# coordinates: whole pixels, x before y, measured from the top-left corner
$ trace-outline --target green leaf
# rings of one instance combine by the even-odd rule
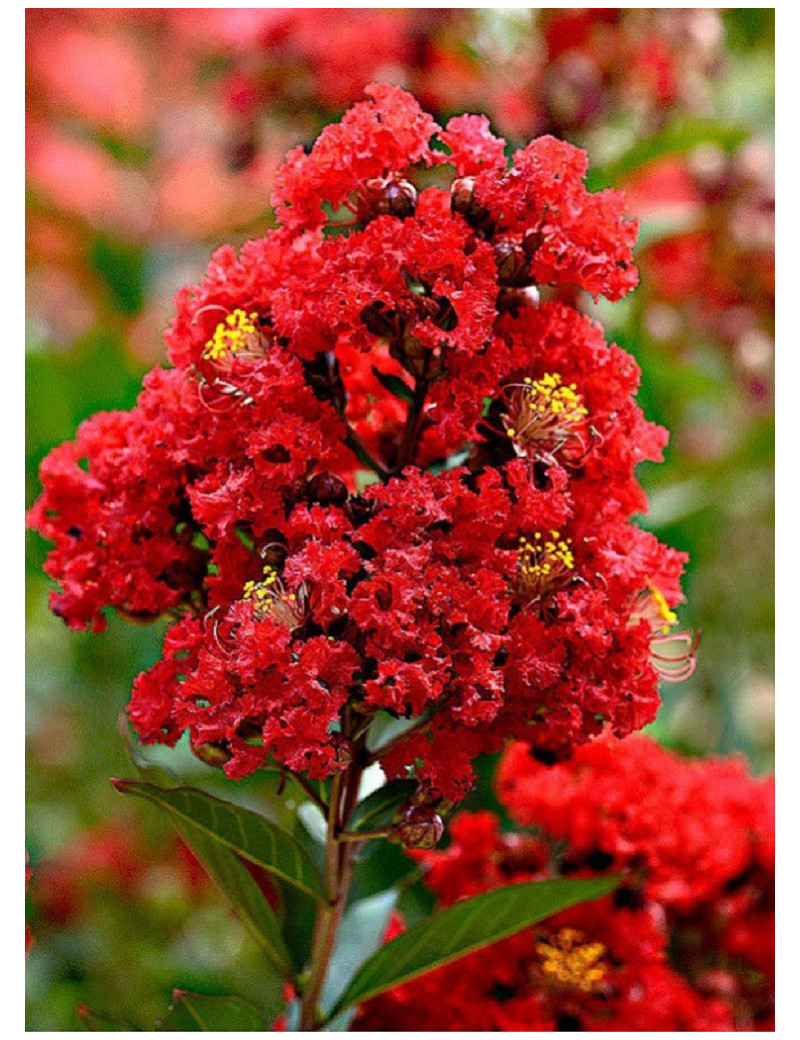
[[[76,1010],[80,1028],[84,1031],[143,1031],[137,1026],[101,1012],[94,1011],[83,1004],[79,1004]]]
[[[406,798],[413,794],[417,787],[417,781],[403,779],[395,779],[375,790],[356,806],[348,827],[349,831],[379,830],[390,825],[398,808]]]
[[[401,935],[382,947],[358,970],[328,1018],[333,1018],[346,1008],[362,1002],[384,991],[518,932],[570,906],[605,895],[617,886],[619,878],[612,876],[586,880],[557,880],[529,882],[503,887],[453,905],[414,925]]]
[[[387,928],[390,915],[396,904],[398,896],[397,890],[391,889],[360,900],[349,908],[340,927],[321,998],[322,1009],[325,1013],[334,1006],[360,965],[380,947]],[[329,1024],[329,1031],[347,1031],[354,1009],[338,1015],[336,1021]]]
[[[667,156],[687,154],[699,145],[708,144],[714,145],[727,152],[733,152],[748,136],[747,131],[741,127],[722,124],[714,120],[697,118],[677,121],[636,143],[624,153],[608,163],[591,168],[586,179],[587,188],[592,191],[612,186],[654,160]]]
[[[419,722],[419,717],[397,717],[385,711],[378,711],[372,720],[367,736],[367,747],[370,752],[377,752],[381,750],[392,741],[396,739]]]
[[[232,909],[277,968],[282,978],[289,978],[293,973],[291,958],[282,936],[278,918],[255,880],[235,852],[197,826],[173,817],[172,822],[185,842],[189,846]],[[122,715],[117,725],[128,755],[140,774],[157,785],[174,783],[175,777],[168,771],[150,763],[144,758],[136,742],[126,716]]]
[[[409,404],[413,402],[413,390],[402,379],[395,375],[382,372],[373,364],[372,372],[383,387],[395,396]]]
[[[290,978],[293,973],[291,958],[282,936],[278,918],[256,881],[235,853],[228,847],[209,835],[201,828],[192,824],[175,820],[175,825],[185,842],[193,851],[236,915],[250,932],[284,978]]]
[[[327,900],[318,869],[307,851],[294,837],[263,816],[195,789],[186,787],[163,789],[148,783],[114,779],[111,784],[123,794],[133,794],[146,799],[167,810],[175,819],[195,826],[239,855],[261,867],[269,873],[321,901]]]
[[[254,1007],[240,998],[232,996],[212,996],[184,992],[176,989],[173,993],[173,1001],[166,1016],[156,1027],[156,1031],[208,1031],[212,1032],[229,1031],[270,1031],[269,1025]]]

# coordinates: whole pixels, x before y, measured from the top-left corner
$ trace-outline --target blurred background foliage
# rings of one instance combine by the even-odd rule
[[[664,464],[641,467],[652,510],[640,522],[690,555],[682,622],[703,635],[694,677],[664,690],[664,707],[652,730],[661,742],[693,754],[742,751],[758,773],[773,768],[774,9],[181,9],[27,9],[27,502],[34,500],[40,459],[97,410],[131,407],[146,369],[164,357],[161,339],[176,288],[200,277],[214,245],[262,234],[273,222],[268,202],[276,164],[290,145],[309,142],[376,78],[407,85],[439,119],[465,110],[485,111],[513,147],[549,131],[588,149],[593,187],[624,186],[640,222],[640,288],[627,300],[611,307],[578,300],[642,365],[641,406],[673,433]],[[162,629],[112,622],[102,637],[70,632],[47,610],[46,545],[27,535],[27,846],[33,868],[27,911],[35,940],[28,962],[28,1029],[73,1030],[81,1002],[148,1029],[167,1009],[172,987],[239,994],[273,1017],[282,994],[249,937],[223,906],[191,856],[154,812],[121,804],[106,778],[133,774],[116,727],[135,675],[158,657]],[[402,904],[409,920],[429,908],[407,858],[385,842],[362,863],[359,884],[365,896],[406,874]],[[311,841],[293,803],[276,798],[276,776],[264,773],[239,785],[233,796],[280,817]],[[180,747],[153,755],[188,782],[221,790],[219,775]],[[467,804],[494,806],[489,760]]]

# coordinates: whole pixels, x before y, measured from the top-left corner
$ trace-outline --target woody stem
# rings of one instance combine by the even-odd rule
[[[356,804],[363,764],[357,755],[352,764],[345,772],[337,774],[332,781],[328,807],[325,852],[325,885],[329,900],[318,907],[312,940],[307,983],[301,996],[300,1031],[316,1031],[321,1023],[319,1003],[335,946],[336,936],[345,908],[352,875],[353,858],[358,847],[342,840],[341,835]]]
[[[407,464],[412,461],[415,454],[423,415],[423,409],[428,387],[428,380],[421,378],[416,380],[415,386],[409,408],[403,439],[394,471],[399,474]]]

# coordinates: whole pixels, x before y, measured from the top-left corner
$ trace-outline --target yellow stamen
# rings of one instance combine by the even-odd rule
[[[584,993],[591,993],[597,990],[605,978],[608,969],[604,958],[607,952],[605,945],[599,942],[584,942],[585,937],[580,931],[570,928],[562,928],[548,941],[543,940],[536,943],[536,951],[540,960],[539,967],[547,982],[560,986],[577,989]]]
[[[507,410],[503,417],[507,436],[513,441],[518,456],[552,462],[554,454],[565,448],[568,444],[577,449],[570,454],[582,454],[581,428],[588,413],[574,383],[565,386],[559,373],[545,373],[540,379],[524,378],[522,382],[505,389]]]
[[[258,582],[248,580],[243,587],[243,599],[254,603],[255,615],[262,619],[268,616],[292,629],[300,627],[306,616],[307,596],[304,584],[298,589],[298,593],[288,592],[274,568],[267,564],[263,570],[262,580]]]
[[[238,308],[226,316],[225,321],[218,324],[212,338],[206,343],[203,356],[206,360],[215,361],[223,360],[229,356],[238,353],[251,346],[258,332],[257,323],[258,316],[256,312],[247,313],[243,310]]]
[[[570,573],[575,567],[575,560],[571,548],[571,540],[562,538],[558,530],[550,531],[551,538],[545,539],[539,531],[533,534],[533,543],[524,536],[520,536],[517,553],[519,580],[519,589],[526,600],[536,599],[564,584]]]
[[[655,584],[648,579],[647,583],[660,624],[660,629],[662,634],[667,634],[671,626],[678,623],[678,618],[676,613],[670,609],[666,599],[663,594]]]

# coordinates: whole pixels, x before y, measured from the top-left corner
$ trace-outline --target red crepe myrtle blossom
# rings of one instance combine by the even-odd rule
[[[690,761],[667,752],[649,739],[634,737],[622,742],[605,739],[578,749],[569,761],[549,768],[533,759],[524,745],[514,744],[502,761],[498,779],[500,800],[521,830],[503,835],[492,812],[463,813],[451,822],[452,845],[445,851],[414,853],[428,869],[426,883],[444,906],[506,884],[538,878],[595,876],[621,872],[623,882],[612,896],[570,909],[525,932],[419,978],[367,1003],[357,1022],[357,1029],[483,1031],[574,1030],[687,1031],[773,1029],[774,947],[774,782],[750,778],[739,759]]]
[[[471,760],[515,735],[555,758],[606,730],[622,736],[653,720],[664,637],[673,626],[684,558],[629,522],[647,503],[633,473],[638,461],[659,458],[667,434],[646,421],[634,402],[639,372],[630,356],[605,342],[599,327],[562,302],[538,303],[537,286],[577,286],[616,300],[637,283],[630,250],[637,231],[618,192],[587,193],[585,153],[552,137],[539,138],[508,160],[484,117],[455,117],[442,131],[404,90],[376,84],[309,151],[293,150],[276,180],[277,230],[241,249],[219,248],[201,284],[180,291],[167,341],[172,369],[153,369],[133,411],[95,416],[41,465],[43,492],[28,521],[55,544],[46,568],[59,585],[51,606],[70,626],[103,629],[107,608],[138,621],[171,615],[162,660],[136,680],[129,715],[143,741],[172,744],[188,729],[195,753],[240,779],[272,757],[288,769],[319,780],[347,767],[377,711],[416,720],[411,730],[376,754],[391,777],[414,769],[428,798],[459,799],[472,783]],[[421,185],[434,166],[438,184],[448,162],[456,171],[449,188]],[[682,647],[676,672],[687,672],[691,655]]]

